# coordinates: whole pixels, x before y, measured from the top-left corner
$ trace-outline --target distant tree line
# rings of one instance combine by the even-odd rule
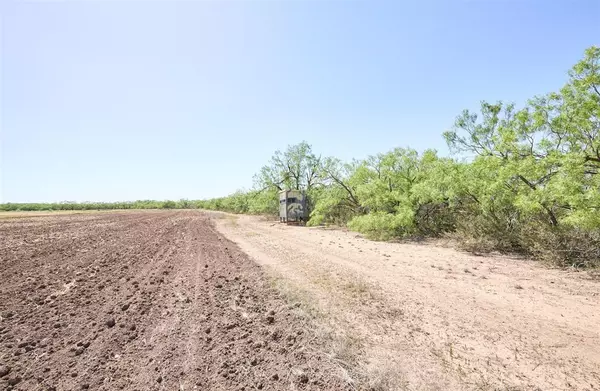
[[[197,208],[198,201],[192,201],[186,200],[174,201],[168,200],[164,201],[146,200],[140,200],[128,202],[73,202],[67,201],[56,203],[8,203],[0,204],[0,211],[55,211],[78,210],[108,210],[131,209],[184,209]]]
[[[600,266],[600,48],[591,46],[569,72],[567,82],[560,90],[531,99],[524,107],[518,108],[514,104],[481,102],[479,114],[466,110],[457,117],[454,127],[442,134],[456,158],[443,158],[431,149],[421,153],[409,148],[398,148],[360,160],[343,162],[335,158],[317,156],[306,142],[290,146],[283,152],[277,151],[255,177],[254,189],[247,192],[240,191],[228,197],[198,202],[197,207],[240,213],[277,214],[277,191],[284,189],[302,189],[309,195],[310,225],[329,224],[345,225],[372,238],[385,240],[394,238],[452,236],[466,249],[477,251],[504,251],[525,253],[558,265]]]

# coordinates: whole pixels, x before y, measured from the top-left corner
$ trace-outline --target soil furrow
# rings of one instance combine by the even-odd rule
[[[308,325],[270,286],[261,269],[232,243],[218,234],[204,214],[197,212],[135,212],[95,215],[63,215],[51,217],[7,219],[0,222],[0,317],[0,387],[17,390],[164,390],[343,389],[348,387],[338,374],[338,369],[321,350],[320,342],[310,336]]]

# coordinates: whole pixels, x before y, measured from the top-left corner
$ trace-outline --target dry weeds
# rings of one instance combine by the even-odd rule
[[[589,384],[600,384],[600,337],[597,326],[600,291],[594,275],[586,272],[550,270],[521,258],[496,255],[474,256],[448,248],[419,243],[372,243],[353,233],[319,228],[299,228],[265,222],[242,215],[236,227],[218,224],[223,232],[253,258],[280,275],[281,279],[304,292],[296,301],[312,303],[306,310],[329,337],[327,351],[332,360],[338,359],[341,367],[349,368],[347,377],[355,389],[428,390],[495,390],[553,388],[592,390]]]

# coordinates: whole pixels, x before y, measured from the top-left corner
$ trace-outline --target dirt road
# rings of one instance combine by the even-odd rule
[[[339,369],[320,349],[320,344],[294,306],[290,306],[269,284],[260,267],[251,261],[232,243],[217,233],[206,216],[198,212],[140,212],[89,214],[4,219],[0,221],[0,389],[29,390],[221,390],[342,389],[346,384],[337,374]]]
[[[266,267],[292,290],[304,291],[322,315],[322,320],[348,336],[346,351],[360,355],[362,368],[355,376],[364,377],[371,386],[382,389],[431,390],[497,390],[600,390],[600,282],[591,280],[588,274],[547,269],[531,262],[503,257],[480,257],[433,245],[377,243],[365,240],[353,233],[336,230],[286,226],[246,216],[217,219],[219,230],[257,261]]]

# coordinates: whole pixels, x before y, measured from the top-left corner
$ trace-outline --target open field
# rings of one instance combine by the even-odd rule
[[[100,214],[107,213],[111,214],[124,213],[140,213],[140,210],[58,210],[56,211],[4,211],[0,212],[0,219],[11,218],[37,217],[44,216],[76,215],[79,214]],[[151,209],[149,210],[144,210],[144,212],[161,211],[157,209],[155,210]]]
[[[206,215],[193,211],[72,214],[0,219],[0,389],[29,390],[215,390],[344,389],[345,383],[339,375],[339,369],[321,349],[321,341],[311,333],[305,318],[274,289],[260,267],[247,258],[235,245],[216,232]]]
[[[423,390],[600,390],[600,280],[591,273],[548,269],[535,262],[500,256],[473,256],[452,249],[429,245],[371,242],[349,231],[287,226],[254,217],[228,215],[216,220],[220,231],[239,244],[240,248],[277,277],[281,289],[286,289],[312,301],[323,323],[347,337],[346,354],[360,353],[361,359],[351,375],[376,389]]]
[[[503,257],[479,257],[429,245],[370,242],[351,232],[281,225],[254,217],[186,211],[129,211],[109,213],[57,214],[1,219],[0,227],[0,389],[27,390],[242,390],[268,389],[471,390],[598,390],[600,382],[600,283],[588,273],[547,269],[531,262]]]

